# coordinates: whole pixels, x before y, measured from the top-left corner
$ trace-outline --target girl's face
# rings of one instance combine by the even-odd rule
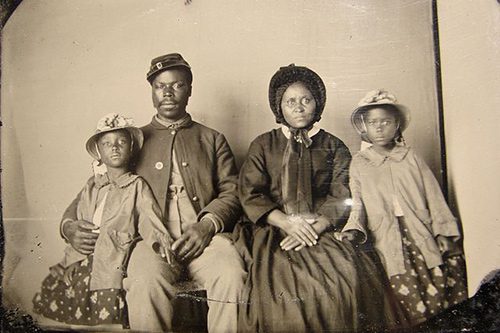
[[[127,167],[132,154],[131,150],[132,150],[131,138],[128,131],[124,130],[115,130],[117,131],[108,132],[99,137],[97,144],[99,152],[101,156],[101,160],[107,167],[116,168],[123,168]]]
[[[281,102],[281,108],[284,118],[289,125],[294,128],[304,128],[310,125],[314,119],[316,108],[316,103],[314,97],[305,85],[301,82],[296,82],[289,86],[284,93]]]
[[[392,149],[395,143],[394,137],[395,138],[399,125],[398,120],[394,114],[383,108],[377,107],[379,108],[373,108],[369,110],[363,115],[363,119],[366,129],[368,138],[374,146],[374,148]]]

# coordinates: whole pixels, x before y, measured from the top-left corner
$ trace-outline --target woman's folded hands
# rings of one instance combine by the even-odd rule
[[[316,245],[320,235],[325,231],[330,224],[327,218],[320,216],[316,216],[313,218],[309,218],[299,215],[288,215],[289,226],[285,230],[287,235],[280,244],[281,249],[287,251],[292,250],[298,251],[307,246],[312,246]]]

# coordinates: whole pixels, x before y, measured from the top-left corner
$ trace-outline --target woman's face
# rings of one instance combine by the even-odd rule
[[[283,95],[281,102],[281,108],[284,118],[289,125],[294,128],[304,128],[310,125],[314,121],[316,108],[316,102],[313,96],[307,87],[301,82],[295,82],[287,88]]]

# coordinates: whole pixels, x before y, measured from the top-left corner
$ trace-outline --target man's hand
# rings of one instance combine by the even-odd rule
[[[153,250],[166,260],[169,265],[173,265],[175,262],[175,258],[173,257],[173,253],[170,246],[160,244],[159,242],[153,244]]]
[[[215,234],[215,227],[210,220],[207,219],[191,225],[172,245],[172,250],[181,262],[188,262],[202,254],[204,250],[208,245]]]
[[[96,241],[98,237],[98,233],[93,232],[92,230],[97,230],[100,228],[89,222],[82,220],[78,220],[76,221],[68,221],[64,223],[63,228],[63,233],[67,238],[72,247],[77,251],[82,254],[87,255],[93,253],[95,246]]]

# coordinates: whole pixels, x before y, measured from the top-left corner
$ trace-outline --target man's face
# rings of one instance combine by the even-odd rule
[[[165,70],[156,76],[152,82],[152,98],[154,107],[157,109],[157,113],[160,118],[167,121],[176,121],[182,118],[186,113],[186,107],[188,103],[188,100],[191,95],[191,86],[189,82],[189,77],[185,70],[173,68],[173,69]]]

